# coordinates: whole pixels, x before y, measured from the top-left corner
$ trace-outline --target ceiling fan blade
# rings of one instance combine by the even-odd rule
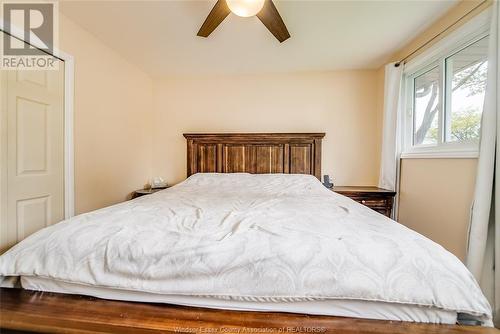
[[[260,12],[256,15],[267,28],[280,42],[280,43],[288,39],[290,35],[281,17],[272,0],[265,0],[264,6]]]
[[[197,34],[197,36],[208,37],[230,13],[230,9],[227,5],[226,0],[218,0],[207,17]]]

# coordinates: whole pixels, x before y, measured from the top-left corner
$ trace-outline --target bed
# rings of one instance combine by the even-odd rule
[[[35,302],[42,306],[44,300],[62,298],[60,303],[70,302],[73,295],[92,296],[107,300],[175,305],[206,310],[204,314],[221,314],[220,325],[226,324],[228,311],[260,314],[275,326],[270,312],[336,317],[443,324],[470,323],[491,327],[491,309],[473,277],[456,257],[425,237],[345,197],[324,188],[320,182],[322,133],[302,134],[187,134],[187,180],[173,187],[154,194],[78,216],[42,230],[27,238],[0,257],[0,276],[4,287],[21,287],[28,290],[49,292]],[[2,326],[25,330],[17,312],[28,304],[11,302],[11,308],[3,309]],[[2,289],[2,294],[15,300],[12,290]],[[21,302],[27,292],[17,292]],[[93,300],[97,308],[106,301]],[[480,327],[456,327],[480,331]],[[179,321],[173,311],[171,321]]]

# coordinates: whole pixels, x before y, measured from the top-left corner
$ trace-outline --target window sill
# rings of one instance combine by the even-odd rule
[[[477,148],[471,149],[465,149],[457,150],[441,148],[434,148],[419,149],[403,152],[401,155],[401,159],[471,159],[479,157],[479,152]]]

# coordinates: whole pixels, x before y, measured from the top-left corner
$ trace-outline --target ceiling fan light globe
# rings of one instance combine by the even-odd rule
[[[249,17],[254,16],[260,12],[264,5],[265,0],[225,0],[230,10],[235,14],[242,17]]]

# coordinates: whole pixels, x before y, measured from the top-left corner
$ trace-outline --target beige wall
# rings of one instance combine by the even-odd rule
[[[155,82],[154,105],[154,144],[153,173],[164,177],[171,183],[179,182],[186,177],[186,142],[182,135],[186,132],[325,132],[322,167],[324,173],[330,173],[338,184],[351,185],[375,185],[378,181],[381,118],[378,97],[378,77],[376,71],[345,71],[337,72],[214,77],[176,78]]]
[[[428,28],[416,37],[403,46],[391,57],[393,61],[398,61],[419,49],[419,50],[410,57],[409,60],[432,46],[444,38],[452,32],[464,24],[469,20],[493,4],[491,0],[463,0],[436,21]],[[425,44],[424,48],[418,48]]]
[[[401,169],[401,179],[399,221],[405,225],[437,242],[463,260],[465,255],[469,214],[472,200],[477,159],[403,159]]]
[[[141,188],[151,175],[151,153],[152,81],[148,76],[126,61],[122,57],[68,19],[60,15],[60,48],[75,57],[74,135],[75,141],[75,203],[77,213],[89,211],[125,200],[127,195],[134,189]]]

